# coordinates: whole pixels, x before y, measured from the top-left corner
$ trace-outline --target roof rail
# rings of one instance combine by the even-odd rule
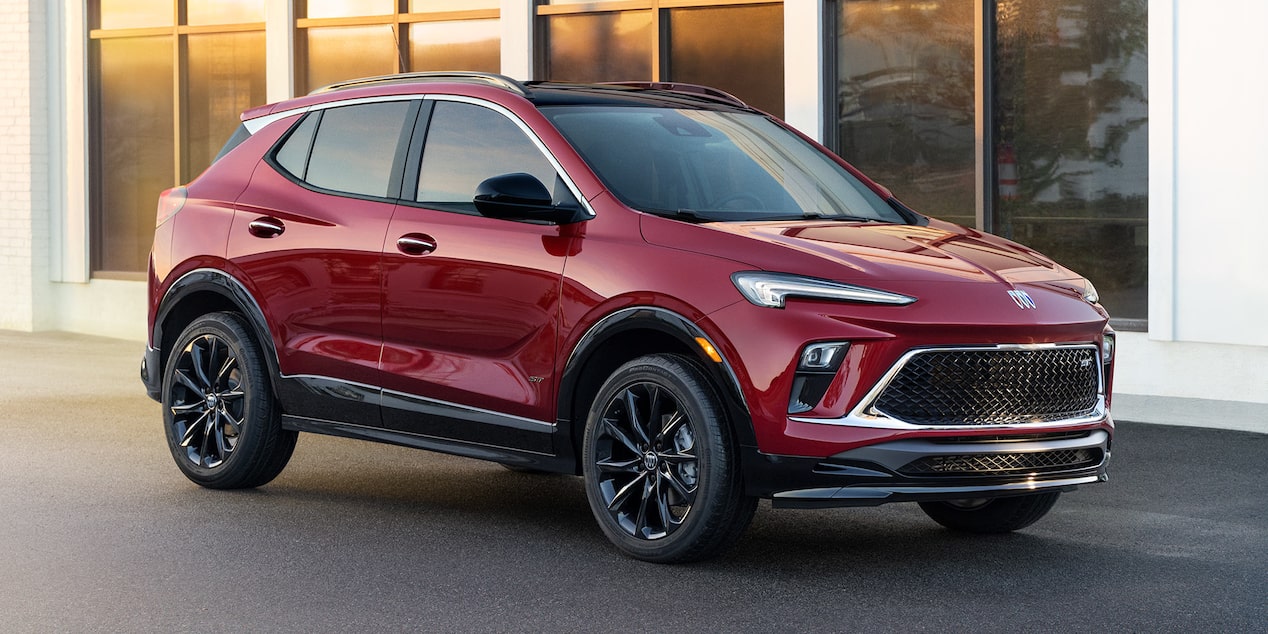
[[[308,94],[315,94],[375,85],[421,82],[436,82],[449,81],[492,85],[525,97],[529,96],[529,90],[524,84],[514,79],[499,74],[467,71],[440,71],[436,72],[423,72],[403,73],[355,79],[331,84],[314,90]]]
[[[604,85],[624,86],[638,88],[672,91],[708,97],[718,101],[726,102],[746,108],[750,106],[730,93],[711,87],[689,83],[669,82],[623,81],[621,82],[604,82]]]

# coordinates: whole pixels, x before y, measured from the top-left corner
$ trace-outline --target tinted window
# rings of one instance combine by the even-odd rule
[[[320,118],[320,111],[306,116],[290,135],[275,155],[277,163],[297,178],[305,179],[308,153],[311,148],[313,135],[316,129],[316,125]]]
[[[304,180],[317,187],[356,194],[379,197],[388,197],[394,161],[410,107],[409,101],[396,101],[326,109],[322,115]]]
[[[637,209],[682,217],[688,215],[710,220],[794,219],[816,217],[904,222],[904,218],[880,197],[831,158],[765,116],[749,113],[644,107],[561,106],[541,109],[619,199]]]
[[[493,176],[518,172],[530,173],[556,192],[556,202],[560,202],[561,195],[571,200],[562,186],[553,167],[539,149],[515,123],[493,110],[465,103],[440,101],[436,104],[427,136],[416,199],[421,202],[470,205],[477,187],[483,180]]]

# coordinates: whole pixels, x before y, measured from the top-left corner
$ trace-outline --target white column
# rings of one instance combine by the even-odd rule
[[[534,79],[534,2],[530,0],[502,0],[500,8],[501,42],[501,74],[523,81]]]
[[[295,77],[295,20],[292,0],[266,0],[265,10],[266,66],[266,98],[270,103],[288,99],[294,96]]]
[[[1176,278],[1175,261],[1177,209],[1175,196],[1176,182],[1176,129],[1175,104],[1177,97],[1175,90],[1176,51],[1175,4],[1172,0],[1150,2],[1148,7],[1149,191],[1148,237],[1149,241],[1148,326],[1150,339],[1162,341],[1175,340],[1175,292]]]
[[[784,9],[785,120],[799,130],[820,142],[825,139],[825,130],[827,95],[825,89],[827,83],[825,57],[825,0],[785,0]]]

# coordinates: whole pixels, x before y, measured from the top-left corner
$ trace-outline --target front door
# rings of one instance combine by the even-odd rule
[[[551,453],[557,379],[554,375],[560,288],[569,239],[561,227],[488,218],[477,214],[472,201],[477,185],[490,176],[518,172],[530,173],[572,201],[551,163],[524,130],[504,112],[469,102],[437,100],[432,108],[417,178],[406,177],[407,192],[392,218],[384,245],[384,290],[382,376],[385,426],[396,430],[545,453]]]

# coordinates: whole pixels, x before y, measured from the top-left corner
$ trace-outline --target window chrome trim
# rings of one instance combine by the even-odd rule
[[[383,102],[422,100],[425,96],[421,94],[399,94],[391,95],[358,98],[326,102],[286,110],[261,116],[243,121],[243,124],[252,135],[273,123],[282,119],[314,111],[346,106],[350,106]]]
[[[573,180],[553,154],[541,140],[532,128],[508,109],[496,103],[482,99],[459,95],[426,94],[423,98],[430,101],[446,101],[462,103],[488,108],[507,118],[517,126],[534,144],[555,170],[566,186],[587,214],[586,220],[593,219],[597,215]]]
[[[1055,343],[1038,344],[1005,344],[978,346],[924,347],[911,349],[896,361],[859,402],[855,408],[843,417],[831,418],[789,417],[790,421],[813,424],[899,430],[954,431],[1003,431],[1037,430],[1088,424],[1110,420],[1104,392],[1105,381],[1103,364],[1099,363],[1101,349],[1094,343],[1061,344]],[[1057,421],[1030,423],[1025,422],[975,425],[922,425],[910,423],[887,415],[875,409],[873,405],[880,395],[899,373],[910,359],[918,355],[931,352],[1029,351],[1049,349],[1090,349],[1097,359],[1098,395],[1092,412],[1085,416]]]

